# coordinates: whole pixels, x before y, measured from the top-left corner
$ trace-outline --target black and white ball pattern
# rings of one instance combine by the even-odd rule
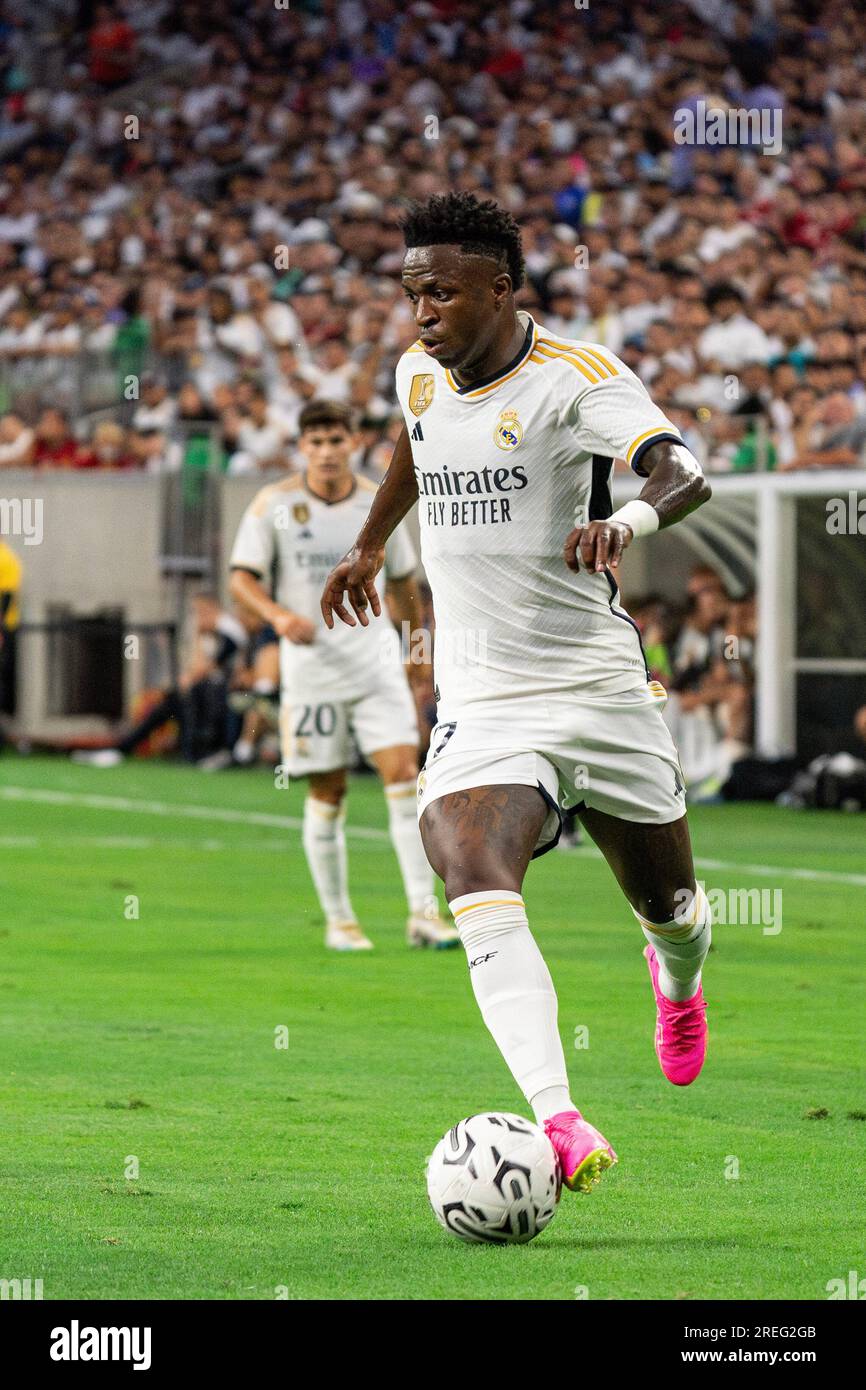
[[[427,1162],[427,1193],[436,1218],[450,1233],[466,1241],[504,1244],[529,1242],[549,1224],[556,1211],[561,1189],[561,1165],[550,1141],[540,1126],[520,1116],[505,1112],[484,1112],[460,1121],[442,1137]]]

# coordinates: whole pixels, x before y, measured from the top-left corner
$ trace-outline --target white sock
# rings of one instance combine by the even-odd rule
[[[248,763],[252,762],[255,756],[255,746],[250,740],[242,738],[236,742],[233,751],[233,755],[236,761],[240,763]]]
[[[428,907],[437,905],[433,872],[427,860],[418,825],[416,810],[416,782],[392,783],[384,788],[388,808],[390,836],[399,862],[410,914],[422,914]]]
[[[344,832],[345,810],[343,802],[336,806],[308,795],[305,801],[302,838],[304,849],[321,907],[329,924],[356,921],[348,894],[346,841]]]
[[[569,1097],[564,1055],[557,1025],[557,999],[549,971],[531,933],[522,897],[512,890],[490,890],[462,895],[449,903],[468,960],[472,985],[482,1016],[514,1078],[534,1110],[539,1123],[558,1110],[575,1108]]]
[[[680,910],[671,922],[658,924],[651,922],[633,909],[648,942],[654,947],[659,964],[659,986],[663,995],[672,1002],[682,1002],[692,998],[697,991],[701,981],[701,968],[709,950],[711,942],[712,910],[703,888],[698,884],[695,895],[688,907]]]
[[[546,1088],[530,1098],[530,1102],[534,1113],[536,1123],[543,1126],[545,1120],[561,1112],[577,1109],[570,1096],[568,1085],[564,1086],[554,1086]]]

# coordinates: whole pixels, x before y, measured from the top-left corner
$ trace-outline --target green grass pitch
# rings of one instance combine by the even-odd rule
[[[363,958],[329,955],[300,848],[301,789],[276,790],[266,771],[207,775],[179,767],[132,763],[108,772],[8,754],[0,763],[0,1030],[3,1049],[0,1277],[43,1279],[44,1298],[325,1299],[824,1299],[828,1281],[863,1269],[866,1100],[863,1075],[864,873],[862,818],[752,806],[698,808],[690,815],[695,853],[706,888],[782,890],[783,928],[771,936],[759,924],[719,926],[705,975],[710,1027],[709,1061],[696,1085],[679,1091],[663,1080],[652,1047],[654,1011],[638,926],[594,850],[549,854],[531,867],[525,888],[530,919],[558,988],[562,1033],[576,1102],[617,1148],[620,1161],[591,1197],[564,1193],[555,1222],[529,1247],[465,1246],[438,1228],[427,1205],[423,1164],[442,1131],[465,1114],[496,1107],[527,1111],[476,1011],[462,953],[413,953],[404,946],[405,912],[380,789],[369,777],[353,781],[350,806],[350,867],[355,908],[378,948]]]

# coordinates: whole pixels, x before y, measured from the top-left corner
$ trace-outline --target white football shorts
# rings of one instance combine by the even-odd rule
[[[419,734],[415,703],[402,666],[382,667],[374,688],[350,700],[312,694],[305,700],[281,698],[280,725],[282,763],[289,776],[297,778],[347,767],[353,756],[352,738],[365,757],[384,749],[396,746],[419,746]]]
[[[518,784],[538,787],[551,809],[535,847],[534,857],[554,847],[560,836],[562,811],[586,806],[629,821],[662,824],[680,819],[685,811],[685,788],[676,748],[661,714],[668,696],[657,680],[633,690],[595,702],[567,695],[519,697],[474,703],[439,720],[432,734],[428,756],[418,779],[418,819],[431,802],[453,792],[486,785]]]

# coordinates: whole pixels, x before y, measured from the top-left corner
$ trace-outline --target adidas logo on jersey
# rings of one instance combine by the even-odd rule
[[[417,442],[424,442],[424,437],[420,419],[416,424],[411,433],[410,438]]]

